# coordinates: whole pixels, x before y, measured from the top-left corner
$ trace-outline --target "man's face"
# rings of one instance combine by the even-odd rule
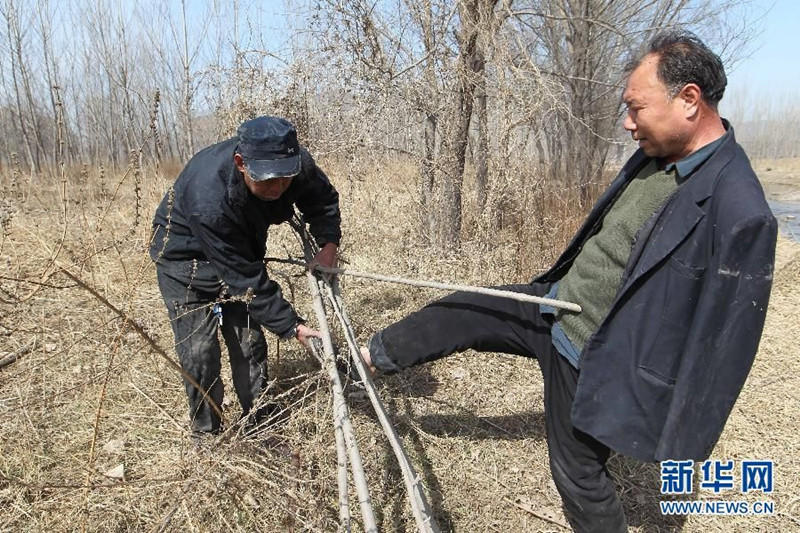
[[[261,200],[270,201],[277,200],[288,189],[294,177],[287,177],[275,178],[259,181],[253,181],[248,170],[239,154],[235,154],[234,159],[237,169],[243,174],[245,184],[252,194]]]
[[[689,131],[690,123],[687,119],[687,103],[678,95],[670,99],[667,88],[657,75],[658,57],[652,54],[645,57],[639,66],[630,74],[623,96],[623,101],[627,107],[627,113],[623,126],[639,144],[646,155],[664,159],[667,163],[676,161],[688,154]]]
[[[271,201],[276,200],[281,197],[291,184],[293,177],[288,177],[274,178],[262,181],[254,181],[250,178],[249,173],[243,173],[245,177],[245,183],[252,194],[262,200]]]

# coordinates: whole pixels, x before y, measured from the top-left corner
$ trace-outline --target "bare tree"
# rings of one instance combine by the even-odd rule
[[[627,0],[516,0],[508,8],[509,19],[517,29],[524,44],[520,52],[529,56],[558,90],[564,104],[545,120],[532,125],[541,132],[537,139],[540,156],[548,162],[550,178],[564,181],[566,185],[579,187],[584,200],[588,200],[589,185],[600,182],[611,145],[619,138],[620,96],[625,75],[624,68],[631,55],[641,49],[656,32],[679,27],[689,27],[719,39],[718,31],[727,13],[739,2],[687,2],[683,0],[654,0],[647,2]],[[750,34],[739,27],[730,27],[722,39],[746,41]]]
[[[6,24],[9,55],[11,59],[11,76],[13,84],[13,90],[17,124],[24,141],[24,146],[30,168],[34,169],[38,167],[38,160],[35,154],[31,137],[35,135],[35,123],[29,127],[25,120],[30,116],[23,108],[23,95],[29,96],[28,103],[32,102],[28,91],[24,87],[28,85],[26,79],[26,72],[23,59],[23,37],[20,26],[18,10],[12,0],[7,0],[3,12]]]
[[[324,16],[320,21],[320,30],[326,51],[347,54],[341,66],[348,71],[347,78],[357,81],[371,97],[394,93],[420,118],[416,154],[420,163],[419,195],[423,216],[422,236],[441,249],[453,249],[459,246],[462,221],[462,193],[469,134],[475,95],[485,64],[484,54],[479,47],[479,35],[498,25],[492,23],[496,0],[473,0],[451,3],[432,0],[407,0],[382,10],[366,1],[340,2],[330,0],[321,5]]]
[[[0,9],[3,19],[0,64],[4,146],[23,155],[30,169],[55,160],[56,88],[61,92],[66,147],[74,162],[81,158],[126,165],[130,151],[142,144],[142,135],[157,126],[160,148],[149,142],[142,149],[160,157],[185,159],[201,144],[232,132],[240,121],[260,113],[283,114],[295,122],[304,141],[325,153],[341,155],[354,162],[360,149],[410,158],[418,165],[419,229],[423,240],[442,249],[456,249],[478,219],[496,225],[514,192],[539,185],[543,180],[579,189],[588,201],[592,185],[601,181],[612,146],[619,141],[620,94],[625,59],[658,29],[685,25],[708,32],[731,50],[748,35],[723,20],[734,0],[654,0],[644,3],[628,0],[398,0],[394,2],[319,0],[292,31],[291,47],[276,51],[266,29],[253,22],[253,5],[243,18],[238,0],[209,1],[203,5],[141,2],[134,6],[115,0],[3,1]],[[475,198],[474,216],[468,211],[471,204],[463,198]],[[288,0],[294,11],[307,4]]]

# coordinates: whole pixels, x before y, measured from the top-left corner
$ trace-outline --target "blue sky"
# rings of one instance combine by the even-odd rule
[[[800,106],[800,0],[760,0],[753,3],[756,10],[769,9],[761,23],[763,30],[754,40],[752,53],[728,70],[729,86],[721,105],[723,110],[726,100],[750,99],[793,100]]]

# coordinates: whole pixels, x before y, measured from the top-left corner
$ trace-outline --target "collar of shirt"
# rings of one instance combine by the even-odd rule
[[[678,161],[667,164],[663,169],[667,172],[676,171],[678,178],[683,181],[695,170],[711,156],[729,135],[731,135],[731,130],[728,128],[723,136],[693,152]]]

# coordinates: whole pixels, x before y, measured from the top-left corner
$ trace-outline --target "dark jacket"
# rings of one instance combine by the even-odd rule
[[[746,155],[736,142],[732,132],[714,154],[699,167],[640,231],[610,312],[584,347],[572,416],[573,425],[617,451],[643,460],[704,459],[711,453],[751,367],[762,332],[772,280],[777,225]],[[533,282],[553,282],[562,278],[588,238],[595,233],[616,197],[649,159],[639,150],[634,154],[592,210],[581,229],[552,269]]]
[[[248,308],[252,318],[274,333],[285,337],[299,319],[292,307],[282,296],[279,285],[267,277],[264,262],[268,225],[284,223],[293,216],[295,204],[301,212],[319,246],[329,243],[339,244],[341,233],[337,192],[306,150],[302,150],[302,171],[278,200],[262,201],[250,193],[233,161],[237,140],[233,138],[208,147],[192,157],[158,207],[153,221],[154,235],[150,250],[151,257],[162,265],[192,260],[210,261],[220,280],[227,284],[229,294],[236,296],[250,292],[253,296]]]

